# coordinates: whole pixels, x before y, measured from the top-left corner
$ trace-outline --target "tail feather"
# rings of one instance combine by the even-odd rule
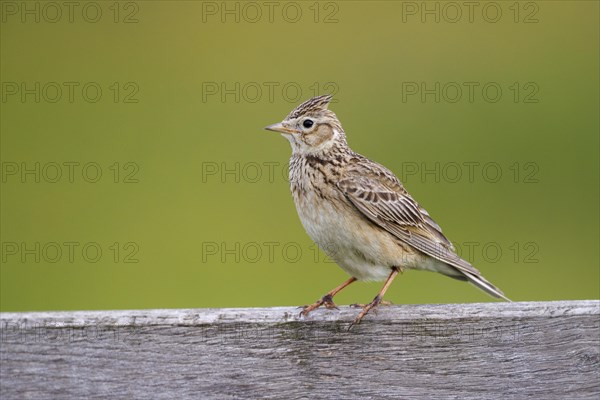
[[[465,277],[467,278],[470,283],[487,293],[497,298],[500,298],[510,302],[513,302],[506,297],[502,291],[491,283],[483,278],[482,276],[478,276],[473,274],[463,272]]]

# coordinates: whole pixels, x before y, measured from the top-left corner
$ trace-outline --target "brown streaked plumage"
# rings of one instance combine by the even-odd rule
[[[282,122],[265,128],[280,133],[289,140],[292,147],[289,172],[291,191],[301,222],[309,235],[327,255],[353,277],[328,293],[315,303],[304,308],[303,315],[323,305],[328,308],[335,308],[332,297],[355,280],[386,280],[385,285],[373,301],[365,306],[353,324],[357,324],[373,308],[377,306],[396,275],[406,269],[417,269],[435,271],[456,279],[468,281],[493,296],[509,301],[499,289],[489,282],[470,264],[459,257],[439,226],[429,215],[408,193],[394,174],[384,167],[351,150],[341,125],[335,114],[327,108],[332,96],[326,95],[313,98],[296,107]]]

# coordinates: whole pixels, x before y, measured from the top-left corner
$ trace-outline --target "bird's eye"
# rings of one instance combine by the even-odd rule
[[[311,119],[307,119],[303,121],[303,125],[305,128],[309,128],[313,126],[314,124],[314,123]]]

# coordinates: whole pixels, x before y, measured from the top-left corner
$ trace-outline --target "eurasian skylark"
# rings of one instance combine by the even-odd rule
[[[384,167],[351,150],[347,143],[345,133],[335,114],[327,108],[332,96],[323,94],[299,105],[281,122],[264,128],[280,133],[290,142],[292,149],[289,171],[289,178],[293,199],[302,224],[310,237],[322,250],[352,277],[325,295],[315,303],[305,307],[301,314],[305,315],[323,305],[328,308],[336,308],[332,297],[354,281],[385,281],[384,286],[371,303],[365,305],[352,324],[357,324],[373,308],[380,304],[383,296],[397,274],[405,269],[415,269],[435,271],[456,279],[468,281],[493,296],[509,301],[499,289],[489,282],[468,262],[459,257],[450,241],[444,236],[440,227],[408,193],[394,174]]]

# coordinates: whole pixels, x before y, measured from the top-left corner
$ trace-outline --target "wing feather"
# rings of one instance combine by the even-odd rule
[[[389,171],[379,164],[369,163],[368,166],[358,163],[347,169],[338,182],[338,186],[353,205],[370,220],[403,242],[428,255],[453,267],[466,278],[480,288],[496,297],[506,298],[500,290],[483,278],[478,270],[457,255],[451,243],[443,234],[438,224],[416,202],[407,192],[397,178]]]

